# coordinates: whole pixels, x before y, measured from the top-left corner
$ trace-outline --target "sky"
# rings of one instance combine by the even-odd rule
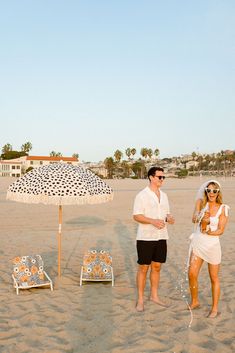
[[[78,153],[81,161],[97,162],[114,155],[117,148],[124,153],[128,147],[137,149],[136,158],[140,156],[141,147],[159,149],[161,158],[197,153],[212,153],[235,148],[235,25],[235,4],[234,0],[80,0],[0,0],[0,148],[9,142],[15,150],[20,150],[23,143],[30,141],[33,146],[30,155],[48,155],[52,151],[61,152],[63,156],[70,156],[74,153]]]

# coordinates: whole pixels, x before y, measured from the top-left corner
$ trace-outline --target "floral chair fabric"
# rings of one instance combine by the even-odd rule
[[[12,260],[13,264],[13,271],[12,275],[17,294],[19,293],[19,289],[25,289],[29,288],[49,285],[53,291],[52,281],[44,270],[42,257],[39,255],[31,255],[29,256],[16,257]]]
[[[114,280],[112,264],[112,258],[109,252],[110,251],[91,249],[86,252],[83,259],[83,264],[81,269],[80,284],[81,285],[82,285],[82,281],[112,281],[112,285],[114,285]]]

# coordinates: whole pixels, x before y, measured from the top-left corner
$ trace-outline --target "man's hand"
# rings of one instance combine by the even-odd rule
[[[175,223],[175,219],[174,218],[171,214],[167,214],[166,221],[167,222],[170,224],[174,224]]]
[[[151,223],[152,225],[158,229],[163,229],[165,227],[165,223],[164,220],[158,219],[153,219]]]

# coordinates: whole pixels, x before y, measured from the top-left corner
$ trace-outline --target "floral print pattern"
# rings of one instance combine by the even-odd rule
[[[40,285],[49,281],[45,280],[45,279],[43,267],[43,261],[41,256],[39,255],[33,255],[29,256],[16,257],[12,260],[13,264],[13,276],[17,283],[19,287],[26,287],[26,288],[30,286]]]
[[[99,250],[91,249],[86,252],[83,259],[83,264],[82,279],[87,280],[112,280],[112,258],[109,252],[104,250]]]

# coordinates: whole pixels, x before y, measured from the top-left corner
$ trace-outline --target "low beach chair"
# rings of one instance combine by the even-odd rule
[[[32,255],[28,256],[16,257],[12,260],[13,264],[13,271],[12,276],[17,295],[19,294],[19,289],[27,289],[35,287],[50,286],[52,292],[53,290],[53,286],[52,281],[48,275],[44,270],[42,257],[39,255]]]
[[[82,282],[85,281],[110,281],[112,282],[112,286],[114,286],[114,279],[112,263],[112,258],[109,252],[110,251],[91,249],[84,254],[83,260],[83,264],[81,268],[80,282],[80,286],[82,286]]]

